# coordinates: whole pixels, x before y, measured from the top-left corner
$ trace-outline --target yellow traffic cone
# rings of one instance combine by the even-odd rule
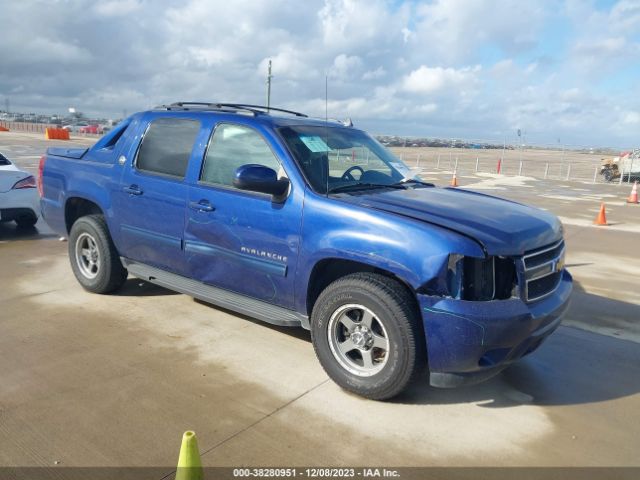
[[[183,435],[179,456],[175,480],[203,480],[203,471],[195,432],[191,431],[186,431]]]

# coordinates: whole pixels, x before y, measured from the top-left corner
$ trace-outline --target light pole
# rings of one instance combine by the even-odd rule
[[[519,157],[520,163],[522,160],[522,139],[521,141],[522,133],[520,127],[517,131],[518,140],[520,153]]]
[[[270,107],[271,87],[271,82],[273,77],[272,74],[272,62],[273,61],[269,60],[268,65],[267,86],[267,110],[269,111]]]

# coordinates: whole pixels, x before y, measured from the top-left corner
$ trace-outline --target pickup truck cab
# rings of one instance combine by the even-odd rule
[[[569,301],[573,281],[564,267],[563,227],[557,218],[548,212],[471,191],[436,187],[412,175],[405,165],[365,132],[339,122],[311,119],[300,113],[251,105],[178,103],[131,115],[89,149],[50,148],[41,160],[39,177],[43,217],[54,230],[68,238],[70,264],[80,284],[90,292],[107,293],[118,289],[130,275],[273,324],[310,329],[314,349],[327,374],[343,388],[372,399],[393,398],[425,370],[435,386],[453,386],[483,381],[537,348],[558,326]]]

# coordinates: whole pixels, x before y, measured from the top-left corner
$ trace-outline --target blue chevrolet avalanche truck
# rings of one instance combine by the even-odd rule
[[[548,212],[479,193],[425,183],[367,133],[340,122],[311,119],[297,112],[249,105],[182,102],[135,114],[126,119],[89,149],[50,148],[40,161],[39,184],[43,217],[55,231],[68,238],[70,264],[79,283],[90,292],[108,293],[120,288],[130,275],[273,324],[309,328],[317,357],[329,376],[343,388],[374,400],[392,398],[425,372],[433,386],[456,386],[485,380],[534,350],[557,328],[569,302],[573,280],[564,267],[565,247],[561,222]]]

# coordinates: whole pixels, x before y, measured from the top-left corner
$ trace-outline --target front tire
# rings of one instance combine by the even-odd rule
[[[109,233],[107,225],[102,215],[90,215],[79,218],[72,226],[68,240],[69,256],[74,275],[83,288],[94,293],[106,294],[120,288],[127,278],[127,271],[122,265],[117,251]]]
[[[406,288],[393,279],[374,273],[356,273],[337,280],[328,286],[319,296],[314,306],[311,319],[311,335],[316,354],[322,366],[335,383],[347,390],[370,399],[383,400],[391,398],[403,391],[426,366],[426,347],[415,301]]]

